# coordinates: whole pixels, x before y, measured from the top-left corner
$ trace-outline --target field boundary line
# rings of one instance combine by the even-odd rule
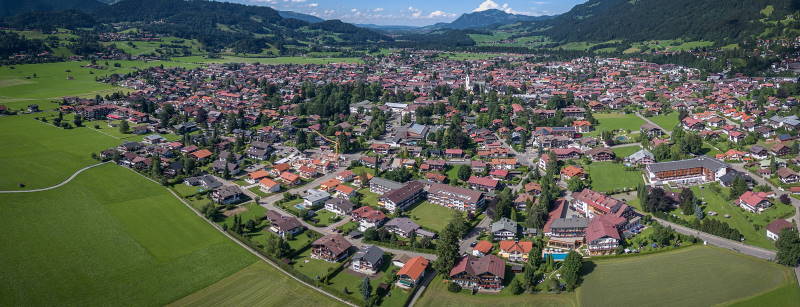
[[[58,188],[70,182],[81,173],[87,170],[111,162],[109,161],[103,162],[88,166],[78,170],[74,173],[68,178],[64,181],[56,185],[49,187],[37,189],[29,190],[18,190],[4,191],[0,191],[0,194],[21,193],[41,192]]]
[[[348,301],[342,299],[319,288],[307,283],[304,281],[287,272],[262,255],[257,252],[247,245],[241,242],[226,232],[222,230],[220,226],[207,219],[198,211],[172,190],[168,188],[166,190],[168,191],[183,204],[204,221],[210,225],[215,229],[246,250],[279,271],[304,285],[340,302],[346,305],[354,307],[358,307],[358,306]],[[160,183],[150,178],[127,167],[122,167],[141,176],[150,181],[160,185]]]

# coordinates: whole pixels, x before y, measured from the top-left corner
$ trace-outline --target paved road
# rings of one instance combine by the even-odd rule
[[[424,293],[430,283],[434,278],[437,275],[435,271],[429,270],[426,274],[423,279],[420,283],[417,290],[415,291],[414,296],[409,303],[408,306],[411,307],[415,305],[417,301]]]
[[[460,241],[459,246],[459,250],[460,254],[471,254],[472,250],[471,243],[477,239],[482,230],[489,230],[490,224],[491,226],[492,219],[486,216],[464,237],[464,239]]]
[[[50,190],[58,188],[70,182],[81,173],[89,169],[111,162],[112,161],[103,162],[99,163],[89,166],[83,168],[77,171],[64,181],[56,185],[49,187],[37,189],[29,190],[20,190],[4,191],[0,191],[0,194],[21,193],[25,193],[38,192]]]
[[[689,228],[654,217],[654,220],[665,226],[669,226],[676,231],[685,235],[695,236],[703,240],[712,245],[732,250],[744,254],[768,260],[772,260],[775,258],[776,252],[730,240]]]
[[[643,120],[650,124],[655,126],[659,128],[663,131],[668,135],[671,136],[672,133],[671,130],[664,129],[664,128],[647,118],[643,116],[639,113],[637,111],[636,115]]]

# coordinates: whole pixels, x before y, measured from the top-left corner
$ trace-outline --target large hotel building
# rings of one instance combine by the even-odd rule
[[[721,177],[727,174],[730,166],[725,163],[715,159],[707,157],[697,157],[691,159],[650,164],[645,167],[645,176],[648,184],[653,186],[668,185],[694,185],[717,181]]]

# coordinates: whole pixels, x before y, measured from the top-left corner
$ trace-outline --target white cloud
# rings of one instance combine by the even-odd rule
[[[377,8],[373,9],[373,12],[380,12],[384,11],[384,8]]]
[[[418,18],[422,16],[422,11],[419,9],[415,8],[411,6],[407,9],[411,12],[411,16],[414,18]]]
[[[494,9],[500,10],[510,14],[524,14],[525,12],[516,11],[511,8],[508,3],[503,3],[505,4],[500,5],[492,0],[486,0],[481,3],[478,7],[473,10],[473,12],[479,12]]]
[[[317,3],[311,3],[307,5],[307,6],[312,8],[317,7],[320,5]]]
[[[451,13],[449,13],[439,10],[432,12],[426,17],[431,18],[436,18],[451,17],[455,17],[455,14]]]

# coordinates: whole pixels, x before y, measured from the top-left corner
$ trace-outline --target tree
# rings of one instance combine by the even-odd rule
[[[125,120],[123,120],[120,125],[119,128],[120,133],[124,134],[128,134],[130,129],[128,122]]]
[[[796,266],[800,264],[800,236],[794,226],[786,229],[781,232],[779,237],[775,244],[778,251],[776,257],[776,261],[781,264],[789,266]]]
[[[748,187],[746,182],[743,177],[739,176],[736,176],[733,181],[732,184],[729,196],[729,199],[735,199],[742,195],[743,194],[748,190]]]
[[[457,228],[451,221],[440,234],[439,242],[436,246],[437,252],[437,257],[432,266],[436,271],[446,275],[455,265],[455,263],[459,255],[458,245],[459,237]]]
[[[561,274],[561,278],[564,280],[567,290],[572,291],[576,287],[578,283],[580,278],[579,274],[582,267],[582,257],[576,252],[571,250],[568,254],[566,258],[562,263],[560,272]]]
[[[77,127],[81,127],[82,125],[82,117],[80,115],[76,115],[73,120],[73,124]]]
[[[568,180],[568,190],[574,192],[581,191],[586,188],[587,188],[587,185],[585,181],[577,176],[574,177]]]
[[[265,249],[268,254],[276,258],[283,258],[289,255],[291,251],[291,249],[287,241],[281,237],[271,232],[267,232],[266,239]]]
[[[509,286],[509,290],[510,290],[512,294],[517,295],[522,293],[524,289],[522,287],[519,282],[519,280],[515,278],[516,279],[513,279]]]
[[[371,295],[372,290],[369,278],[365,277],[362,282],[360,288],[362,296],[365,302],[369,302]]]
[[[470,177],[472,175],[472,171],[470,166],[466,165],[460,165],[458,171],[458,177],[463,181],[467,181]]]
[[[681,202],[680,206],[681,210],[684,215],[690,215],[694,213],[696,200],[694,195],[691,189],[685,188],[681,190]]]

